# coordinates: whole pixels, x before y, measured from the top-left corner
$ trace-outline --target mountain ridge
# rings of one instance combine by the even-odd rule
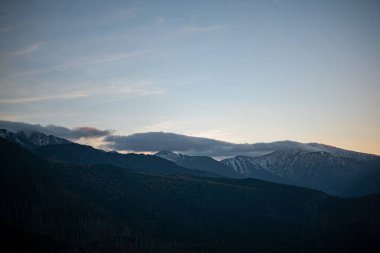
[[[24,147],[29,148],[35,148],[43,146],[58,144],[68,144],[72,143],[71,141],[58,137],[51,135],[47,135],[43,133],[34,131],[21,131],[15,132],[17,133],[4,129],[0,129],[0,137],[7,139]]]
[[[183,168],[174,163],[158,157],[140,154],[124,154],[112,152],[107,152],[103,150],[96,149],[91,146],[78,144],[67,140],[50,135],[50,136],[40,133],[33,132],[26,136],[24,132],[13,133],[8,131],[6,135],[0,135],[0,137],[22,146],[43,157],[48,159],[83,164],[110,164],[139,171],[152,172],[158,172],[166,174],[189,174],[207,177],[220,177],[220,175],[200,170]],[[44,140],[53,140],[51,143],[41,142],[45,145],[39,145],[40,142],[35,143],[28,138],[29,137],[33,138],[34,136],[38,136]]]
[[[181,166],[191,169],[197,169],[214,173],[222,175],[227,177],[238,178],[242,177],[237,173],[236,173],[228,167],[210,157],[206,156],[191,156],[180,154],[166,150],[160,151],[155,154],[154,155],[173,162]]]
[[[363,157],[350,157],[334,152],[331,153],[323,151],[315,152],[309,152],[301,150],[291,149],[293,150],[276,151],[269,154],[258,157],[240,156],[223,160],[221,162],[239,172],[247,177],[253,176],[260,171],[265,171],[286,180],[292,180],[288,183],[321,190],[333,194],[343,194],[355,178],[370,173],[374,170],[380,170],[380,158],[363,159]]]
[[[176,153],[168,150],[159,152],[154,155],[130,154],[123,154],[99,150],[89,146],[74,143],[61,138],[45,135],[41,133],[12,133],[5,130],[0,130],[0,137],[6,138],[29,149],[45,158],[73,163],[88,164],[110,164],[140,171],[170,174],[186,174],[209,177],[250,178],[255,178],[268,181],[305,187],[324,191],[330,194],[342,196],[354,196],[360,193],[362,195],[373,193],[380,193],[380,189],[375,186],[379,183],[377,176],[380,172],[380,158],[376,156],[353,152],[321,144],[314,144],[324,151],[313,151],[298,149],[282,149],[263,155],[255,157],[240,155],[219,161],[207,156],[193,156]],[[293,143],[288,141],[285,146],[291,147]]]
[[[377,176],[369,177],[370,174],[376,175],[380,174],[380,158],[371,156],[367,158],[362,154],[357,156],[342,154],[335,150],[331,151],[308,151],[297,149],[289,149],[285,150],[275,151],[268,154],[256,157],[241,155],[219,161],[213,160],[214,166],[218,168],[217,163],[222,164],[236,172],[236,174],[231,176],[231,172],[228,174],[220,172],[223,170],[211,170],[207,166],[211,166],[201,160],[205,156],[190,156],[177,153],[170,151],[160,151],[154,155],[171,161],[188,168],[197,168],[203,170],[216,171],[220,174],[228,177],[241,178],[255,178],[267,181],[299,186],[323,191],[333,195],[346,196],[356,196],[355,189],[363,195],[373,193],[380,193],[380,189],[376,187]]]

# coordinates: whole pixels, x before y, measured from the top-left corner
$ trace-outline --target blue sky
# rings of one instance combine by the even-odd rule
[[[119,134],[154,131],[162,131],[213,138],[240,143],[268,142],[287,139],[304,142],[320,142],[350,149],[380,154],[380,5],[377,1],[325,0],[191,1],[13,1],[0,2],[0,119],[72,127],[88,126],[115,130]]]

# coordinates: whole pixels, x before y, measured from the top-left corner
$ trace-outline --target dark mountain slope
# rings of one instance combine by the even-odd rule
[[[0,175],[0,229],[2,236],[2,248],[11,249],[15,252],[58,252],[71,252],[71,248],[88,248],[91,241],[106,240],[117,237],[123,230],[116,222],[113,216],[103,208],[93,203],[85,196],[72,190],[62,179],[62,173],[67,166],[78,167],[62,163],[50,162],[12,143],[0,138],[0,162],[1,166]]]
[[[379,252],[378,242],[380,233],[380,196],[351,199],[343,199],[332,197],[320,192],[251,179],[242,180],[222,178],[205,178],[190,176],[158,175],[136,172],[112,166],[98,165],[75,165],[44,160],[0,138],[1,194],[0,221],[37,235],[52,235],[55,241],[64,241],[67,253],[71,246],[84,252],[94,252],[94,248],[102,252],[198,252]]]
[[[370,194],[375,193],[380,193],[380,162],[378,161],[372,161],[368,164],[368,168],[367,170],[363,172],[354,179],[351,182],[346,188],[344,195],[349,196],[361,196]]]
[[[37,153],[46,158],[56,160],[74,163],[89,164],[108,164],[126,168],[133,170],[147,172],[170,174],[187,174],[208,177],[220,177],[220,175],[215,174],[198,170],[194,170],[181,167],[174,163],[161,158],[149,155],[137,154],[122,154],[111,152],[107,152],[93,148],[89,146],[72,143],[71,144],[51,145],[41,147],[35,150]]]

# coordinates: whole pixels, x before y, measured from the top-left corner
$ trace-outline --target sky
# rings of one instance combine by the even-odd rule
[[[217,139],[237,143],[250,143],[286,140],[324,143],[352,150],[380,154],[380,2],[375,0],[314,0],[198,1],[68,1],[45,0],[35,1],[1,0],[0,5],[0,120],[46,125],[53,124],[70,128],[92,127],[103,130],[109,130],[118,135],[160,131]]]

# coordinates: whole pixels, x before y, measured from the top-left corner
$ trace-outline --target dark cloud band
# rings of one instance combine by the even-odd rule
[[[246,144],[237,144],[226,142],[205,138],[194,137],[170,133],[158,132],[152,132],[150,133],[142,133],[125,136],[121,136],[111,135],[106,137],[105,140],[107,142],[106,146],[112,149],[121,150],[138,151],[136,152],[147,151],[154,152],[162,150],[167,150],[180,152],[184,154],[195,155],[204,155],[216,157],[231,156],[241,155],[256,156],[271,152],[276,150],[297,149],[311,151],[319,151],[324,147],[320,146],[313,146],[309,144],[287,141],[268,143]]]
[[[42,126],[38,124],[32,124],[20,122],[0,121],[0,128],[6,129],[15,132],[23,131],[26,132],[41,132],[49,135],[53,135],[59,137],[74,140],[82,138],[92,138],[108,136],[112,133],[110,130],[101,130],[91,127],[82,127],[74,128],[70,129],[65,127],[53,125]]]
[[[238,155],[256,156],[265,154],[273,151],[291,149],[297,149],[307,151],[327,151],[328,149],[325,145],[315,144],[307,144],[289,141],[283,141],[268,143],[244,144],[236,144],[212,139],[188,136],[171,133],[158,132],[140,133],[126,136],[112,135],[112,131],[108,130],[102,130],[91,127],[82,127],[69,129],[65,127],[53,125],[44,126],[18,122],[0,121],[0,127],[15,132],[21,131],[30,132],[41,132],[49,135],[53,135],[75,141],[81,138],[93,138],[104,137],[103,143],[101,147],[109,149],[137,152],[155,152],[163,150],[175,151],[190,155],[202,155],[216,157],[230,157]]]

